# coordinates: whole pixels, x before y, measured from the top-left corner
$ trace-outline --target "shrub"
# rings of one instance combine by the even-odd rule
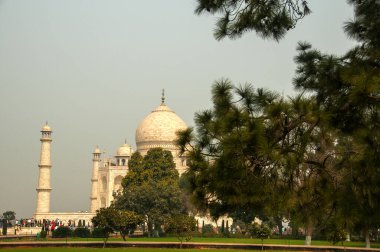
[[[47,236],[47,231],[44,231],[44,230],[40,232],[40,236],[39,237],[43,239],[45,239]]]
[[[89,229],[85,227],[80,227],[76,228],[73,232],[73,236],[76,237],[87,238],[91,236],[91,233]]]
[[[60,226],[62,227],[59,227],[55,230],[52,232],[52,238],[65,238],[71,236],[72,232],[70,228],[65,226]]]
[[[106,231],[102,228],[94,228],[94,230],[92,232],[92,237],[97,238],[106,238]]]
[[[261,239],[261,240],[269,238],[269,237],[271,234],[271,230],[267,225],[263,223],[260,225],[256,223],[255,223],[249,227],[249,230],[252,236]]]
[[[207,224],[203,226],[202,229],[202,233],[205,234],[210,233],[214,233],[214,230],[212,225],[211,224]]]

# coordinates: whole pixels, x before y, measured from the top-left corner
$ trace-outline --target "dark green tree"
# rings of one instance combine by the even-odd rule
[[[311,239],[312,230],[323,224],[323,216],[328,215],[334,205],[331,199],[336,190],[335,155],[334,150],[335,134],[325,124],[325,119],[314,98],[308,98],[301,95],[286,100],[272,92],[261,89],[254,90],[250,85],[235,88],[229,80],[222,80],[215,83],[212,89],[214,108],[195,115],[196,132],[191,128],[179,134],[178,144],[189,157],[189,168],[185,175],[188,181],[192,201],[195,205],[208,211],[214,219],[224,214],[230,215],[235,221],[241,220],[247,224],[252,222],[256,216],[262,219],[271,217],[281,220],[285,217],[297,219],[300,224],[304,226],[307,232],[307,240]]]
[[[380,204],[380,187],[378,181],[380,181],[380,115],[379,111],[380,99],[380,2],[375,0],[350,0],[349,3],[353,5],[355,15],[354,20],[346,23],[344,28],[348,36],[356,40],[359,44],[343,56],[339,56],[324,54],[313,48],[307,43],[299,43],[296,60],[298,66],[294,84],[296,88],[315,96],[318,104],[325,114],[331,127],[337,130],[341,135],[338,143],[342,154],[340,164],[342,175],[337,209],[344,218],[347,228],[361,227],[366,240],[367,247],[369,247],[369,229],[378,228],[380,224],[379,208]]]
[[[290,29],[294,28],[298,20],[309,14],[310,10],[306,1],[307,0],[288,0],[290,1],[276,0],[269,1],[261,0],[217,0],[197,0],[198,4],[195,13],[200,14],[207,12],[213,14],[221,14],[221,15],[216,24],[214,35],[217,40],[221,40],[226,36],[233,39],[239,37],[246,32],[255,31],[260,36],[264,38],[269,38],[277,40],[281,39],[286,33]]]
[[[110,233],[115,232],[120,232],[120,234],[123,238],[123,240],[126,240],[125,237],[136,229],[138,225],[143,222],[143,218],[134,212],[115,209],[112,205],[111,207],[98,209],[95,216],[93,217],[92,222],[95,228],[100,228],[104,230],[105,234],[103,247],[105,247],[110,234]]]
[[[189,160],[189,168],[186,174],[188,178],[192,202],[199,209],[209,213],[215,219],[224,214],[233,212],[240,209],[257,214],[263,211],[265,200],[262,196],[266,194],[272,178],[270,174],[273,170],[268,165],[265,151],[260,153],[259,146],[255,145],[259,142],[261,147],[267,146],[267,139],[264,134],[265,129],[263,126],[264,120],[262,116],[264,104],[270,103],[277,98],[275,94],[261,89],[255,92],[248,86],[235,90],[240,96],[234,100],[233,95],[234,88],[229,80],[221,80],[214,85],[212,89],[214,109],[195,114],[196,132],[191,128],[181,133],[178,140],[183,152],[187,153]]]
[[[192,232],[195,231],[196,227],[196,222],[194,217],[186,214],[179,214],[181,215],[176,215],[171,217],[165,221],[165,228],[167,233],[175,234],[180,242],[180,247],[181,249],[183,245],[183,241],[190,241],[192,238]]]
[[[133,211],[146,218],[145,221],[148,226],[148,231],[149,235],[153,235],[153,230],[156,236],[165,220],[171,217],[185,212],[184,204],[181,200],[181,191],[179,185],[179,176],[174,164],[172,155],[170,151],[163,150],[160,148],[153,148],[148,151],[146,156],[143,157],[137,152],[133,154],[129,163],[129,171],[122,183],[123,191],[115,196],[114,206],[118,209]]]
[[[15,220],[16,216],[16,213],[13,211],[7,211],[3,213],[3,218],[9,221],[14,220]]]
[[[10,221],[13,220],[15,220],[16,214],[14,211],[5,211],[1,217],[0,215],[0,219],[2,222],[2,233],[3,235],[7,235],[8,224],[9,225],[10,225]]]
[[[250,232],[253,237],[256,237],[260,239],[262,244],[262,250],[264,250],[263,245],[263,240],[269,238],[271,234],[271,229],[267,225],[263,223],[259,224],[257,223],[255,223],[251,225],[249,229]]]

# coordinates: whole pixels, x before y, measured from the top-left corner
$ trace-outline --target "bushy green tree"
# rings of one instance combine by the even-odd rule
[[[183,243],[184,239],[185,241],[189,241],[193,238],[192,237],[191,233],[196,230],[196,222],[194,217],[186,214],[182,214],[180,215],[176,215],[171,217],[165,221],[165,226],[166,232],[173,234],[175,234],[180,242],[180,248],[182,248]]]
[[[307,239],[310,239],[313,229],[321,223],[334,204],[332,199],[336,190],[336,181],[339,177],[335,170],[336,156],[334,146],[335,132],[328,127],[315,99],[300,95],[286,100],[275,93],[261,89],[254,89],[249,85],[235,88],[230,81],[225,79],[214,83],[212,90],[214,109],[195,114],[196,132],[191,128],[180,133],[178,141],[181,150],[189,156],[189,168],[185,175],[188,180],[188,187],[193,202],[197,207],[209,212],[214,219],[226,213],[236,220],[242,220],[248,224],[256,217],[263,219],[270,216],[281,220],[285,217],[295,219],[304,226],[307,232]]]
[[[95,216],[93,217],[92,222],[95,228],[100,228],[104,230],[105,237],[104,238],[104,243],[103,247],[105,247],[110,234],[110,233],[115,232],[119,232],[125,241],[126,235],[136,229],[137,225],[142,224],[143,218],[137,214],[131,211],[121,210],[115,209],[112,205],[111,207],[98,209]]]
[[[268,225],[267,225],[264,223],[259,224],[257,223],[253,223],[249,228],[249,230],[252,236],[260,239],[262,244],[262,251],[263,249],[263,240],[269,238],[271,234],[271,230]]]
[[[142,157],[137,151],[133,154],[129,163],[129,171],[122,183],[123,191],[115,196],[114,206],[118,209],[133,211],[144,217],[148,227],[148,231],[149,235],[153,235],[153,230],[157,234],[165,220],[171,217],[185,212],[184,206],[181,200],[181,191],[179,185],[179,176],[174,164],[171,152],[158,148],[153,148],[148,151],[146,156]]]
[[[7,211],[3,213],[3,218],[9,221],[11,220],[15,220],[16,214],[14,211]]]
[[[0,219],[2,223],[2,233],[3,235],[7,235],[7,233],[8,225],[12,225],[10,223],[11,220],[15,220],[16,214],[14,211],[5,211],[2,216],[0,214]]]

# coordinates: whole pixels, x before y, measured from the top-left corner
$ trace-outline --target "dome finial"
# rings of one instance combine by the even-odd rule
[[[162,89],[162,95],[161,99],[162,103],[160,104],[164,105],[165,99],[165,91],[166,90]]]

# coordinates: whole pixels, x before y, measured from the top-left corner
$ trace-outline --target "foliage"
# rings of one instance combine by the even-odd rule
[[[171,218],[167,219],[165,224],[166,232],[168,233],[175,234],[180,242],[180,248],[182,248],[182,244],[184,240],[186,241],[190,241],[192,237],[192,232],[195,231],[196,227],[196,222],[193,216],[190,216],[185,214],[181,214],[181,215],[172,216]]]
[[[89,229],[85,227],[79,227],[75,229],[74,230],[72,234],[74,237],[78,237],[85,238],[91,237],[91,233]]]
[[[93,217],[92,222],[95,228],[101,228],[105,231],[104,244],[104,248],[111,232],[120,232],[121,235],[124,241],[126,236],[127,235],[134,231],[139,224],[142,223],[143,218],[135,213],[131,211],[125,211],[116,209],[112,207],[98,209],[95,216]]]
[[[72,231],[69,227],[65,226],[61,226],[59,227],[52,232],[52,238],[66,238],[71,236],[72,235]]]
[[[342,247],[343,246],[343,242],[345,241],[347,236],[347,232],[343,229],[339,229],[335,228],[328,233],[328,235],[327,239],[333,243],[333,245],[335,245],[340,242],[342,243]]]
[[[271,230],[268,225],[264,224],[266,223],[261,223],[260,225],[257,223],[252,223],[254,224],[249,227],[249,230],[252,236],[256,237],[260,239],[261,239],[262,247],[262,251],[263,249],[263,241],[264,239],[268,239],[271,234]]]
[[[40,236],[39,237],[43,239],[45,239],[47,236],[47,231],[43,230],[41,231],[40,232]]]
[[[210,224],[206,224],[202,226],[202,233],[205,234],[210,233],[214,233],[213,226]]]
[[[3,217],[1,217],[9,221],[11,220],[15,220],[16,214],[14,211],[7,211],[3,213]]]
[[[229,80],[219,80],[212,87],[213,109],[195,114],[196,127],[181,132],[177,143],[189,158],[189,169],[186,175],[190,198],[197,207],[209,212],[213,218],[227,213],[236,220],[244,219],[247,224],[256,217],[263,219],[271,216],[278,221],[288,217],[295,226],[304,227],[307,236],[311,236],[314,229],[322,229],[332,221],[334,225],[348,230],[360,227],[366,235],[367,245],[369,245],[369,229],[378,227],[380,223],[380,148],[380,60],[380,2],[376,0],[348,0],[354,9],[355,19],[345,24],[344,28],[349,37],[357,40],[358,45],[343,56],[328,55],[314,49],[307,42],[299,43],[295,60],[298,65],[293,85],[301,94],[286,99],[264,89],[254,89],[249,85],[234,87]],[[199,0],[196,12],[225,13],[217,25],[216,37],[220,39],[226,36],[234,38],[250,30],[255,30],[264,37],[279,39],[287,31],[281,29],[273,31],[270,22],[260,25],[261,19],[276,18],[276,10],[293,11],[280,5],[303,3],[305,1],[225,1]],[[301,15],[308,13],[306,6]],[[280,24],[287,24],[285,19]]]
[[[250,234],[254,237],[261,239],[261,240],[269,238],[271,234],[271,230],[268,225],[267,225],[263,223],[261,224],[255,223],[251,225],[250,224],[249,230]]]
[[[123,188],[122,192],[115,196],[114,206],[118,209],[133,211],[139,214],[146,217],[145,221],[148,226],[148,234],[153,236],[153,231],[156,233],[160,232],[160,228],[166,219],[185,212],[184,205],[181,200],[181,191],[179,185],[179,177],[173,159],[171,152],[158,148],[153,148],[148,151],[146,156],[142,157],[140,153],[136,152],[133,154],[129,163],[129,171],[122,183]]]
[[[196,128],[180,132],[178,142],[181,150],[189,156],[189,170],[185,173],[188,180],[190,197],[194,205],[208,213],[215,219],[222,215],[227,214],[235,220],[241,220],[248,225],[256,217],[264,219],[270,216],[280,220],[284,217],[290,217],[306,226],[307,232],[312,232],[313,227],[323,223],[324,218],[334,205],[333,196],[337,188],[336,181],[339,177],[335,170],[336,159],[334,150],[335,132],[329,129],[315,99],[299,95],[286,100],[274,92],[262,89],[255,89],[250,85],[234,87],[229,80],[221,79],[212,86],[213,108],[196,114],[195,118]]]
[[[341,135],[337,146],[342,154],[339,161],[341,173],[340,187],[338,193],[337,211],[341,216],[345,216],[345,226],[352,229],[356,226],[360,226],[366,235],[367,245],[369,247],[369,228],[378,228],[380,221],[380,187],[378,181],[380,181],[380,95],[380,2],[375,0],[360,1],[356,0],[352,0],[348,2],[354,6],[355,20],[345,23],[345,30],[348,36],[356,40],[359,44],[342,56],[329,55],[312,48],[309,43],[300,43],[298,47],[297,64],[297,74],[294,80],[295,87],[316,97],[318,104],[327,116],[329,125],[338,131]]]
[[[91,233],[91,236],[94,238],[106,238],[106,234],[107,235],[104,228],[94,228]]]
[[[198,4],[195,13],[200,14],[207,12],[213,14],[217,14],[222,13],[221,17],[217,21],[214,35],[217,40],[220,40],[227,36],[232,39],[237,38],[246,32],[252,31],[256,31],[258,35],[264,38],[269,38],[277,40],[281,39],[286,33],[290,29],[294,28],[298,20],[309,14],[311,12],[306,1],[304,0],[291,0],[287,1],[277,0],[270,1],[260,0],[238,0],[234,1],[226,0],[221,0],[217,1],[213,0],[197,0]]]

